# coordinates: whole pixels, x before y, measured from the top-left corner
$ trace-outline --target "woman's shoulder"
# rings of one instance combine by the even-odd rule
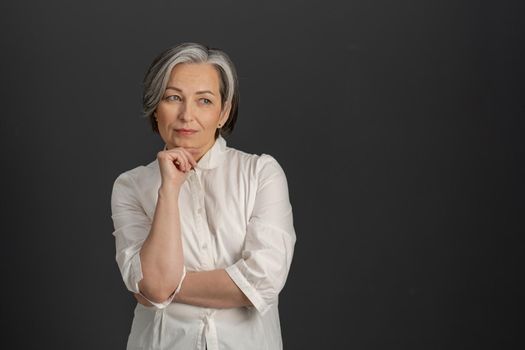
[[[227,153],[229,161],[232,166],[237,167],[243,168],[250,171],[255,175],[260,175],[266,173],[273,173],[277,172],[282,173],[283,169],[275,157],[269,154],[265,153],[258,154],[254,153],[249,153],[235,148],[227,147]]]
[[[136,183],[140,183],[147,179],[151,179],[155,178],[155,172],[158,168],[157,164],[157,160],[155,160],[146,165],[140,165],[125,171],[119,174],[115,180],[114,185],[124,185],[127,187],[133,186]]]
[[[144,173],[148,171],[149,165],[150,164],[146,165],[140,165],[130,169],[124,171],[117,176],[117,179],[122,178],[134,178],[141,177]]]

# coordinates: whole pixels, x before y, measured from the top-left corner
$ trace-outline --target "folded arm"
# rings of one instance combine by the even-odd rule
[[[176,289],[182,279],[183,273],[183,253],[180,229],[180,222],[178,204],[178,189],[161,187],[158,192],[159,194],[155,212],[150,231],[140,250],[140,257],[143,274],[143,278],[139,283],[139,290],[149,299],[157,302],[161,302],[169,298]]]
[[[124,173],[115,180],[112,196],[112,217],[115,228],[114,234],[116,241],[116,259],[124,281],[128,290],[140,294],[158,308],[163,308],[170,304],[174,294],[179,286],[185,272],[183,261],[182,246],[180,234],[180,223],[178,213],[177,195],[171,191],[168,195],[161,187],[153,221],[146,215],[140,201],[132,175]]]
[[[252,305],[250,301],[231,279],[224,269],[218,269],[210,271],[187,272],[181,289],[179,293],[175,295],[173,302],[175,302],[197,306],[211,308],[231,308],[248,306]],[[148,302],[138,294],[134,294],[138,301],[145,305],[150,306]]]

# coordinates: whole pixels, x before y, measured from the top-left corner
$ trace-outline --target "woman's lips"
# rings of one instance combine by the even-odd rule
[[[175,129],[176,133],[180,135],[187,136],[193,135],[193,134],[197,132],[197,130],[190,129],[186,129],[182,128],[183,129]]]

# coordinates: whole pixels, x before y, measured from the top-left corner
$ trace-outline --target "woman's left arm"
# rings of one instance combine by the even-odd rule
[[[183,288],[179,293],[175,295],[173,302],[211,308],[230,308],[248,306],[252,306],[252,304],[242,291],[236,285],[223,268],[211,271],[187,272],[186,276],[183,283]],[[137,301],[146,306],[153,306],[139,294],[135,294]]]
[[[252,305],[249,300],[233,281],[224,269],[218,269],[210,271],[188,272],[183,283],[183,288],[175,297],[174,301],[181,303],[204,307],[217,308],[230,308],[248,306]]]

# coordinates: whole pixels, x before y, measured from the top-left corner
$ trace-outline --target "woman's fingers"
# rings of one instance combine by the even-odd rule
[[[166,151],[173,155],[174,159],[174,163],[179,167],[179,169],[185,172],[191,170],[192,167],[196,167],[197,163],[194,158],[192,154],[187,150],[181,147],[179,147]]]
[[[181,148],[181,149],[185,154],[186,155],[188,160],[192,167],[196,167],[197,166],[197,162],[195,160],[193,156],[187,149]]]
[[[162,179],[162,184],[166,184],[166,186],[174,186],[180,187],[185,182],[188,172],[191,168],[191,165],[185,152],[180,149],[171,149],[159,152],[157,156],[159,168]]]
[[[179,147],[178,149],[168,150],[169,153],[172,158],[172,161],[180,171],[185,172],[189,171],[191,168],[190,163],[187,156],[184,151],[182,151]]]

